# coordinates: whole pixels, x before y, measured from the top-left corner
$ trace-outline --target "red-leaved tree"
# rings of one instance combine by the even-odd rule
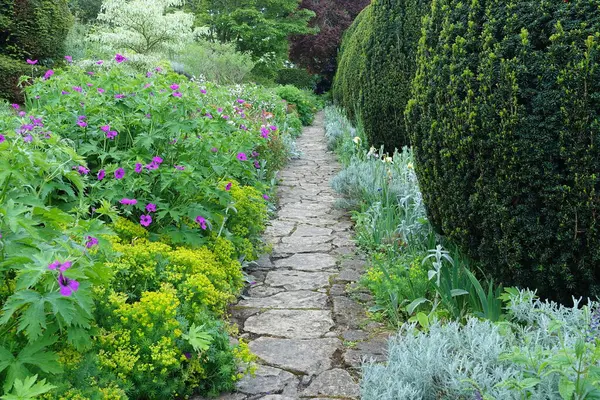
[[[312,35],[302,35],[291,37],[290,60],[303,67],[313,74],[318,74],[322,77],[318,90],[323,91],[329,89],[336,69],[336,57],[343,33],[350,25],[361,10],[369,4],[371,0],[302,0],[300,7],[314,11],[317,15],[311,22],[311,26],[319,29],[319,33]]]

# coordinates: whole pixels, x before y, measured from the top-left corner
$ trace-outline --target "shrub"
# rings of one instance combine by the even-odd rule
[[[26,75],[30,70],[28,65],[22,61],[5,56],[0,53],[0,98],[8,100],[12,102],[22,103],[25,100],[21,90],[18,86],[21,75]]]
[[[309,90],[313,90],[315,85],[315,77],[306,70],[302,68],[286,68],[278,70],[275,80],[276,83],[282,85],[291,85],[301,89]]]
[[[187,46],[179,55],[175,57],[176,62],[181,63],[183,71],[195,77],[211,82],[219,84],[232,84],[243,83],[249,79],[249,75],[255,64],[250,54],[237,51],[235,45],[231,43],[211,42],[204,40],[199,40]]]
[[[276,88],[277,95],[284,99],[294,107],[298,114],[301,121],[304,126],[310,125],[314,119],[314,115],[316,111],[315,105],[313,104],[314,100],[311,94],[307,93],[307,92],[290,85],[282,86]]]
[[[361,122],[370,144],[378,147],[383,145],[389,153],[410,143],[404,120],[404,110],[410,96],[410,83],[416,71],[415,57],[422,16],[431,3],[427,0],[379,0],[373,2],[355,23],[356,27],[346,35],[335,80],[334,92],[338,100],[341,98],[340,104],[356,113],[355,118]]]
[[[414,132],[412,141],[416,148],[417,170],[430,220],[438,230],[457,242],[491,274],[505,283],[538,288],[541,295],[566,300],[571,295],[600,295],[600,250],[596,244],[600,238],[598,227],[597,173],[600,163],[596,143],[600,138],[600,103],[596,94],[600,89],[600,11],[596,1],[558,2],[484,1],[469,3],[444,0],[437,2],[425,24],[418,57],[418,69],[407,113]]]
[[[419,399],[428,400],[439,399],[520,399],[525,398],[551,400],[578,398],[593,398],[599,394],[598,385],[600,381],[596,366],[599,360],[600,335],[592,328],[600,317],[600,312],[591,313],[599,306],[592,303],[580,308],[578,302],[571,308],[536,300],[531,292],[511,290],[503,297],[508,301],[509,321],[497,324],[472,318],[464,325],[454,322],[446,324],[436,320],[427,332],[416,332],[413,324],[405,324],[389,344],[387,364],[368,363],[364,366],[361,387],[362,400]]]

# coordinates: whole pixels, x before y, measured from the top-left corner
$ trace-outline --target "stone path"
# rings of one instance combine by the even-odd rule
[[[379,325],[368,320],[364,312],[372,297],[355,286],[363,270],[364,258],[357,253],[352,239],[351,222],[347,214],[333,207],[337,196],[328,183],[340,167],[334,155],[327,151],[323,125],[323,115],[319,112],[313,126],[306,128],[297,143],[304,156],[291,162],[280,175],[281,182],[279,188],[280,210],[265,232],[265,240],[273,245],[272,255],[262,257],[249,271],[256,282],[246,290],[245,295],[231,311],[233,321],[239,325],[242,337],[249,342],[250,350],[258,356],[260,364],[254,377],[248,376],[238,383],[238,392],[222,396],[221,400],[289,400],[306,398],[359,399],[358,368],[363,357],[372,357],[382,361],[386,335],[382,333]]]

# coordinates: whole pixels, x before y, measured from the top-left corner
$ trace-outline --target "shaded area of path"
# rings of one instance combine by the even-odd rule
[[[313,126],[306,128],[296,143],[303,154],[301,158],[291,162],[280,175],[281,182],[279,189],[280,209],[265,233],[265,240],[273,245],[272,255],[262,257],[250,271],[256,282],[246,290],[245,295],[231,311],[233,320],[238,323],[242,337],[249,341],[250,350],[258,356],[260,364],[255,377],[247,377],[238,383],[238,392],[221,396],[222,400],[288,400],[304,398],[359,399],[358,368],[363,356],[382,359],[386,335],[377,333],[380,327],[366,318],[365,311],[371,295],[359,290],[355,284],[364,269],[364,258],[358,254],[352,239],[351,222],[347,214],[333,207],[337,196],[328,183],[331,178],[340,168],[335,156],[327,150],[323,124],[323,113],[318,113]]]

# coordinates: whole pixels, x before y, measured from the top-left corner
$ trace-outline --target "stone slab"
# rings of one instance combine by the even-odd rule
[[[287,292],[282,292],[268,297],[248,298],[239,302],[237,306],[244,307],[248,307],[266,309],[264,308],[287,309],[322,309],[326,307],[327,300],[327,296],[321,293],[309,291],[289,291]]]
[[[276,270],[269,272],[266,278],[265,283],[273,287],[282,287],[286,290],[313,290],[329,286],[329,279],[332,274],[323,272],[310,272],[298,271]]]
[[[293,232],[292,237],[309,237],[326,236],[330,236],[333,232],[333,230],[329,228],[318,227],[309,225],[298,224],[295,231]]]
[[[249,343],[250,350],[267,364],[290,371],[306,374],[314,375],[327,370],[331,368],[332,362],[332,357],[335,351],[340,348],[342,344],[340,340],[333,338],[311,339],[282,339],[265,337],[261,337]]]
[[[311,384],[302,392],[302,396],[319,396],[357,398],[360,396],[360,389],[358,385],[347,371],[342,369],[333,369],[324,372],[315,378]]]
[[[302,339],[319,338],[329,331],[334,324],[329,310],[270,310],[263,313],[247,318],[244,325],[244,330],[255,334],[282,337],[293,339]]]
[[[253,395],[258,394],[264,394],[279,393],[285,391],[295,391],[299,383],[299,379],[293,374],[287,371],[267,366],[260,365],[253,376],[247,375],[238,382],[236,386],[238,391],[244,393]]]
[[[336,258],[326,253],[299,253],[287,258],[276,260],[275,265],[276,268],[290,268],[295,270],[308,271],[319,271],[329,269],[336,267]]]

